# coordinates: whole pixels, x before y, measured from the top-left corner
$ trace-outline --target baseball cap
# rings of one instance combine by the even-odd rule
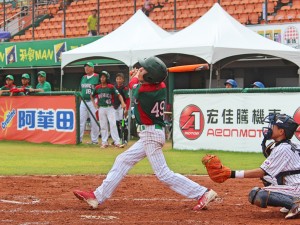
[[[94,64],[91,62],[87,62],[84,66],[84,67],[87,66],[94,68]]]
[[[9,79],[14,81],[14,77],[11,75],[7,75],[5,79]]]
[[[30,79],[30,78],[29,74],[25,73],[23,75],[22,73],[22,78],[29,79]]]
[[[38,74],[38,76],[46,77],[46,72],[42,71],[39,71]]]

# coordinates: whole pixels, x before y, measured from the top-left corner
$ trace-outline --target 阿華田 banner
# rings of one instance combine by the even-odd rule
[[[29,142],[38,143],[47,142],[55,144],[76,144],[76,96],[20,96],[4,97],[4,96],[0,98],[0,140],[24,140]]]

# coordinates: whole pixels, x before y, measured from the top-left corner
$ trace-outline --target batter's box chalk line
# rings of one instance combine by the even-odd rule
[[[36,204],[40,202],[40,199],[36,198],[38,197],[32,196],[14,196],[16,197],[12,197],[14,198],[10,200],[6,199],[0,199],[0,203],[14,204],[25,205]]]
[[[114,216],[102,216],[86,215],[81,215],[81,218],[84,219],[100,220],[106,220],[106,221],[119,219],[118,217]]]

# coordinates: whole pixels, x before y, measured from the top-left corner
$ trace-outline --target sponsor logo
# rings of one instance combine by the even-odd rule
[[[189,139],[190,140],[194,140],[200,137],[203,131],[204,127],[204,118],[203,114],[201,110],[198,106],[194,105],[187,105],[182,111],[180,117],[180,127],[181,131],[185,138]]]

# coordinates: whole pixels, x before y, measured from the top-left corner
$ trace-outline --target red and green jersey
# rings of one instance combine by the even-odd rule
[[[93,95],[97,97],[98,101],[98,106],[103,107],[105,107],[112,106],[114,101],[114,96],[119,94],[118,90],[111,84],[107,84],[107,86],[103,87],[102,88],[102,84],[98,84],[100,85],[97,85],[93,94]]]
[[[99,75],[95,73],[94,73],[92,77],[88,78],[87,75],[85,75],[82,77],[80,85],[81,85],[81,94],[84,100],[90,100],[90,96],[93,92],[95,88],[95,86],[99,84]]]
[[[16,86],[14,84],[10,86],[6,85],[2,86],[0,89],[1,90],[11,90],[12,88],[16,88]]]
[[[118,86],[116,83],[115,87],[119,92],[121,96],[122,96],[124,101],[126,105],[126,109],[128,110],[130,106],[130,105],[129,88],[126,86],[124,85]],[[120,105],[121,103],[117,95],[116,94],[113,105],[116,110]]]
[[[158,84],[139,84],[138,79],[133,77],[129,85],[132,90],[133,97],[134,101],[134,112],[136,120],[138,124],[149,125],[159,124],[164,127],[165,125],[163,117],[164,115],[164,111],[166,96],[167,92],[165,83],[162,82]]]
[[[26,89],[32,88],[32,86],[30,85],[25,85],[27,86],[24,85],[16,87],[24,90],[18,93],[17,94],[21,96],[25,95],[25,93],[28,94],[25,90]]]

